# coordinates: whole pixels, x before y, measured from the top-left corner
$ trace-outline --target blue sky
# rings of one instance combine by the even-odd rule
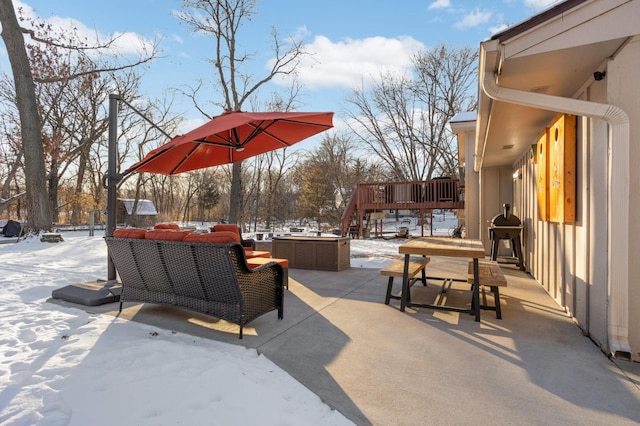
[[[303,39],[313,58],[301,64],[300,81],[303,89],[299,111],[336,111],[336,125],[340,123],[345,97],[352,87],[364,84],[383,70],[403,72],[410,67],[410,55],[418,49],[432,47],[441,41],[454,48],[469,46],[475,48],[494,33],[528,18],[556,3],[551,0],[490,0],[482,1],[460,0],[359,0],[258,0],[256,14],[241,32],[244,49],[255,53],[251,71],[256,77],[263,76],[270,58],[269,37],[272,25],[283,35],[292,35]],[[143,77],[144,95],[159,99],[165,89],[193,84],[198,78],[209,78],[213,70],[206,58],[211,57],[212,41],[192,33],[172,14],[182,6],[180,0],[14,0],[14,4],[56,25],[73,25],[94,38],[122,33],[122,50],[134,49],[142,43],[159,38],[162,57],[151,64]],[[188,117],[187,129],[203,119],[186,101],[177,100],[178,112]],[[2,44],[0,67],[4,72],[10,72]],[[265,94],[282,88],[276,84],[265,88]],[[210,112],[214,115],[220,112],[213,105]]]

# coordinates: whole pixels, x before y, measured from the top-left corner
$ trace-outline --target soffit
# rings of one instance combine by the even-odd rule
[[[629,8],[618,7],[606,18],[600,15],[588,19],[586,14],[588,2],[578,7],[581,20],[587,20],[581,24],[566,14],[515,36],[511,35],[507,41],[500,43],[499,39],[485,42],[481,50],[480,81],[489,73],[493,75],[499,69],[498,84],[503,87],[564,97],[575,97],[584,85],[593,79],[593,72],[603,71],[606,60],[614,55],[627,39],[626,34],[638,32],[637,25],[630,26],[629,19],[620,17],[632,12]],[[557,112],[544,110],[491,100],[483,93],[479,93],[477,136],[478,140],[477,149],[482,151],[482,167],[513,165],[537,139],[539,135]],[[617,15],[621,27],[609,32],[602,25],[609,25]],[[601,14],[602,1],[598,4],[596,9],[591,8],[591,13]],[[635,1],[634,9],[640,8],[640,1]],[[613,39],[612,34],[625,35]],[[510,51],[511,57],[505,54]]]

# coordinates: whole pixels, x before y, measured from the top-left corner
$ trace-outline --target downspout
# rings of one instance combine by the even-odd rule
[[[499,86],[496,81],[496,76],[491,73],[485,73],[482,83],[482,89],[488,97],[494,100],[552,111],[602,119],[609,123],[609,139],[611,143],[609,163],[608,227],[609,231],[607,244],[609,301],[608,312],[608,343],[611,354],[623,353],[630,354],[631,350],[628,340],[629,326],[628,302],[629,220],[629,163],[630,141],[629,119],[625,111],[617,106],[524,91]],[[611,212],[616,212],[615,217]]]

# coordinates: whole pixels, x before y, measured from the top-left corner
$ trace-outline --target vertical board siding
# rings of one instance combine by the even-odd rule
[[[577,128],[576,163],[577,167],[576,186],[576,223],[556,223],[539,220],[536,183],[536,166],[532,161],[533,152],[526,152],[513,166],[513,171],[522,173],[522,186],[515,201],[523,222],[523,254],[527,270],[560,306],[564,307],[583,329],[588,332],[593,340],[604,347],[607,340],[607,220],[607,204],[601,200],[607,200],[607,143],[607,125],[600,120],[579,118]]]
[[[589,134],[588,119],[578,117],[577,129],[578,135],[577,154],[577,174],[576,178],[577,186],[576,212],[575,241],[575,253],[576,261],[574,283],[574,291],[572,304],[569,308],[570,312],[584,329],[588,329],[588,302],[590,275],[590,266],[589,257],[591,240],[589,230],[591,213],[590,208],[590,191],[589,154],[589,139],[583,136]]]
[[[588,331],[592,339],[605,347],[608,343],[608,301],[609,297],[608,278],[608,241],[609,237],[607,200],[609,196],[609,179],[608,162],[609,149],[608,142],[608,126],[604,121],[596,119],[588,119],[590,131],[587,136],[589,148],[589,206],[591,219],[589,224],[590,250],[588,259],[590,271],[589,276],[589,296],[586,315],[588,316]],[[604,94],[600,88],[589,92],[589,99],[598,102],[604,102]]]

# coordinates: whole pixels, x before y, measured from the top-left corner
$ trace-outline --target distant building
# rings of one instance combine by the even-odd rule
[[[158,213],[152,201],[143,199],[137,200],[137,205],[134,199],[118,199],[116,207],[116,223],[121,226],[141,227],[143,228],[152,226],[156,223],[156,218]],[[136,204],[136,209],[134,215],[134,204]]]

